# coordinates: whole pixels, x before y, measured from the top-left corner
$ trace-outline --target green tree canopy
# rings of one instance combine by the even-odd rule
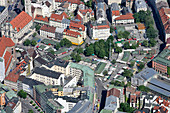
[[[37,31],[42,27],[38,24],[35,25],[36,31]]]
[[[89,45],[91,46],[86,47],[85,54],[86,56],[90,56],[90,55],[94,54],[94,50],[93,45]]]
[[[130,106],[128,103],[121,103],[120,106],[121,107],[117,109],[120,111],[127,112],[129,113],[133,113],[135,110],[135,108],[131,107]]]
[[[122,52],[122,48],[120,47],[116,47],[115,50],[116,53],[121,53]]]
[[[124,76],[130,78],[134,75],[133,74],[130,70],[125,69],[123,73],[121,74]]]
[[[32,42],[28,39],[26,39],[23,44],[25,46],[29,46],[31,43]]]
[[[35,37],[37,35],[36,31],[35,34],[34,32],[32,36]]]
[[[157,43],[155,39],[151,38],[149,42],[150,43],[153,48],[156,44]]]
[[[142,85],[137,88],[139,91],[149,92],[149,88],[144,86],[145,85]]]
[[[146,40],[144,40],[142,44],[143,46],[148,47],[149,46],[149,42]]]
[[[27,97],[27,93],[22,90],[21,89],[18,93],[18,97],[19,95],[20,97],[25,99]]]
[[[108,71],[106,70],[104,70],[103,73],[104,76],[108,75]]]
[[[34,113],[33,110],[29,110],[28,113]]]
[[[117,63],[116,62],[116,60],[114,59],[110,62],[113,64]]]
[[[130,45],[129,42],[125,42],[124,45],[125,50],[126,49],[130,49]]]
[[[32,40],[31,43],[32,46],[34,46],[38,43],[34,40]]]
[[[58,43],[56,43],[55,48],[57,51],[60,47],[60,44]]]
[[[77,53],[79,54],[84,52],[83,48],[79,47],[81,48],[78,48]]]

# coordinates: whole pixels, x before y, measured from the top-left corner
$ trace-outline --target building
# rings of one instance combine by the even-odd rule
[[[94,18],[94,11],[91,9],[86,9],[84,10],[78,10],[78,15],[80,15],[80,16],[83,20],[82,19],[84,25],[86,23],[88,22],[90,22],[88,21]]]
[[[26,78],[25,76],[20,76],[17,81],[18,90],[23,90],[27,93],[33,97],[33,86],[38,85],[44,84],[43,83],[30,78]]]
[[[135,11],[138,12],[142,10],[145,11],[147,11],[147,6],[145,1],[143,0],[135,0]]]
[[[44,17],[41,15],[39,15],[37,14],[34,19],[34,23],[36,24],[45,25],[49,25],[49,17]]]
[[[69,112],[76,104],[78,102],[73,100],[72,102],[72,98],[57,98],[56,101],[61,104],[64,108],[62,109],[62,113],[64,113]]]
[[[106,16],[107,4],[106,6],[105,2],[99,2],[98,4],[97,2],[96,11],[96,19],[99,20],[106,20]]]
[[[107,39],[110,35],[110,27],[108,21],[100,21],[102,22],[99,21],[97,22],[95,22],[91,23],[90,28],[90,37],[92,37],[92,39],[97,40],[103,39]]]
[[[141,33],[145,33],[145,29],[146,29],[144,24],[140,23],[137,23],[137,26],[136,26],[139,32]]]
[[[49,25],[52,26],[62,28],[63,27],[62,23],[63,19],[67,19],[68,17],[68,15],[64,12],[60,14],[51,14],[49,22]],[[68,24],[69,27],[69,22],[65,22],[67,23],[66,26]]]
[[[63,33],[65,28],[56,28],[55,33],[55,37],[56,35],[55,39],[59,40],[63,39]]]
[[[158,56],[157,54],[157,58],[156,56],[152,61],[152,68],[154,68],[157,72],[166,74],[170,75],[170,73],[168,73],[168,71],[170,68],[170,58],[169,53],[170,55],[170,49],[166,48],[168,49],[164,49]]]
[[[5,6],[6,7],[8,5],[7,0],[1,0],[0,2],[0,6]]]
[[[145,85],[145,87],[147,83],[150,79],[155,77],[159,75],[158,74],[154,69],[150,68],[147,68],[143,70],[142,71],[135,75],[131,78],[131,84],[135,86]]]
[[[58,58],[57,59],[47,65],[46,65],[48,69],[49,69],[53,71],[65,74],[66,76],[70,74],[70,71],[69,62]]]
[[[170,99],[170,88],[169,90],[170,86],[170,82],[169,84],[170,80],[163,78],[159,77],[157,78],[151,78],[151,79],[147,84],[146,86],[150,89],[152,93],[160,96],[165,99]]]
[[[40,29],[40,35],[44,37],[51,38],[55,38],[55,33],[56,27],[51,26],[47,25],[43,25]]]
[[[80,101],[67,113],[92,113],[93,112],[92,103],[90,101],[86,100],[82,101]]]
[[[55,9],[59,9],[57,10],[62,9],[67,9],[68,12],[72,12],[76,10],[78,6],[81,7],[79,6],[84,7],[85,6],[83,2],[79,0],[55,0]]]
[[[21,113],[22,110],[21,103],[15,92],[10,88],[2,84],[0,84],[0,96],[1,104],[0,102],[1,106],[1,110],[2,108],[5,112],[6,113]]]
[[[169,22],[170,14],[170,8],[164,8],[164,7],[160,9],[159,12],[160,18],[161,16],[162,23],[164,27],[165,31],[165,43],[169,37],[170,39],[170,20]]]
[[[1,47],[0,52],[0,81],[2,82],[4,79],[6,75],[8,75],[9,72],[12,64],[13,62],[14,59],[15,61],[15,44],[10,38],[6,38],[5,36],[1,37],[0,38],[0,43]]]
[[[119,98],[120,96],[120,91],[118,89],[114,88],[113,88],[107,91],[107,97],[111,96],[112,95]]]
[[[18,89],[17,81],[20,75],[23,74],[25,77],[26,75],[26,71],[28,67],[27,63],[24,61],[23,61],[19,63],[15,69],[10,72],[9,73],[5,78],[4,80],[4,84],[6,84],[6,86],[10,87],[12,89],[17,91]]]
[[[65,29],[63,33],[63,38],[65,38],[72,42],[72,44],[76,45],[80,45],[83,44],[84,40],[83,42],[83,36],[78,32],[71,30]]]
[[[168,3],[164,1],[159,1],[161,2],[157,2],[156,5],[157,9],[160,10],[162,8],[168,8],[169,7]]]
[[[64,83],[64,74],[57,72],[49,70],[43,67],[36,67],[35,69],[34,67],[34,71],[33,74],[29,77],[32,79],[36,80],[45,84],[46,85],[63,85]]]
[[[52,15],[53,8],[52,3],[48,0],[44,0],[46,1],[40,1],[35,3],[31,3],[31,6],[28,6],[31,8],[32,18],[35,18],[37,14],[38,15],[42,15],[44,17],[50,17],[51,13]]]
[[[107,3],[109,5],[111,5],[113,3],[121,4],[122,2],[122,0],[107,0],[106,4]]]
[[[64,107],[58,102],[55,100],[54,101],[55,97],[54,95],[51,90],[50,92],[47,87],[44,85],[37,85],[32,87],[34,88],[33,92],[34,97],[33,95],[34,100],[38,103],[37,104],[43,109],[44,112],[49,113],[55,113],[55,112],[57,113],[61,113],[61,111]]]
[[[119,17],[115,18],[115,24],[133,24],[134,22],[134,18],[132,13],[131,13],[124,15],[120,15]]]
[[[119,10],[112,10],[112,14],[111,12],[112,16],[111,15],[112,19],[112,24],[115,24],[115,19],[120,16],[120,14]]]
[[[112,3],[110,7],[110,11],[111,23],[113,23],[114,25],[115,19],[116,18],[120,16],[120,10],[119,12],[120,9],[117,3]]]
[[[69,26],[69,29],[73,31],[78,32],[80,33],[84,41],[86,38],[86,33],[87,29],[86,28],[83,24],[79,24],[71,22]]]
[[[2,6],[0,4],[0,25],[7,19],[8,13],[8,7]],[[0,0],[0,2],[1,2],[1,1]]]
[[[21,13],[14,18],[11,22],[3,24],[2,27],[2,35],[6,35],[5,36],[10,38],[16,43],[18,43],[18,39],[20,39],[23,35],[24,37],[24,34],[28,32],[30,27],[33,25],[32,17],[28,15],[28,14],[23,11]]]
[[[119,108],[119,98],[115,96],[111,95],[108,97],[106,97],[106,100],[104,109],[106,110],[110,110],[114,113],[118,112],[117,111],[117,108]]]

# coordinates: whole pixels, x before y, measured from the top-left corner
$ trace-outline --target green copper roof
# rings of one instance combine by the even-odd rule
[[[167,59],[168,56],[170,56],[170,50],[166,49],[164,50],[154,59],[152,60],[155,62],[166,66],[170,66],[170,60]]]

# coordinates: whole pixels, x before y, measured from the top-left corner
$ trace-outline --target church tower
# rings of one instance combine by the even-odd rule
[[[32,18],[31,7],[31,0],[25,0],[25,12],[31,16]]]

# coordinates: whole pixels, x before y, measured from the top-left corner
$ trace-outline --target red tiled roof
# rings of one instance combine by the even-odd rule
[[[60,3],[68,1],[69,3],[74,4],[85,4],[81,1],[79,0],[55,0],[55,2],[62,2]]]
[[[91,15],[95,15],[94,14],[93,10],[89,9],[84,9],[86,10],[79,10],[80,13],[85,16],[87,12],[91,13]]]
[[[56,27],[45,25],[41,27],[40,30],[47,31],[48,32],[55,33],[55,31]]]
[[[79,24],[73,23],[71,21],[69,28],[72,29],[79,30],[82,29],[80,30],[85,31],[85,26],[83,24]]]
[[[107,97],[109,97],[111,95],[115,96],[119,98],[120,95],[120,91],[118,89],[114,88],[113,88],[108,91],[107,92]]]
[[[131,13],[125,15],[121,15],[114,20],[125,20],[134,19],[133,14]]]
[[[36,17],[34,19],[36,20],[43,21],[48,23],[49,22],[49,18],[48,17],[44,17],[41,15],[36,15]]]
[[[131,103],[133,99],[134,101],[132,102],[136,103],[136,95],[130,95],[130,101]]]
[[[158,110],[159,108],[159,106],[154,106],[153,110]]]
[[[4,56],[5,63],[5,67],[6,67],[11,56],[11,53],[7,51],[6,52]]]
[[[120,14],[119,10],[114,10],[116,11],[112,11],[112,16],[115,15],[115,16],[119,16]]]
[[[64,11],[61,15],[57,14],[51,14],[50,20],[54,21],[61,22],[63,18],[68,18],[68,16]]]
[[[78,34],[81,38],[81,34],[78,32],[73,31],[65,29],[64,32],[65,32],[67,36],[75,37],[78,38]]]
[[[11,47],[15,45],[15,43],[10,39],[12,38],[7,38],[4,36],[2,37],[0,37],[0,57],[2,57],[2,55],[3,55],[5,50],[7,47]]]
[[[20,63],[13,71],[8,74],[9,75],[5,77],[5,81],[6,80],[14,82],[17,82],[18,79],[20,74],[24,72],[23,71],[22,68],[23,70],[22,66],[27,63],[24,61],[20,62]]]
[[[83,19],[78,13],[75,18],[76,19],[80,20],[79,24],[80,23],[81,24],[83,20]]]
[[[32,17],[25,12],[23,11],[13,19],[10,23],[12,25],[13,29],[15,29],[15,27],[18,32],[28,24],[32,19]]]
[[[109,25],[102,25],[98,26],[95,26],[95,29],[105,29],[110,28]]]
[[[137,97],[140,97],[141,92],[140,91],[136,91],[135,93]]]

